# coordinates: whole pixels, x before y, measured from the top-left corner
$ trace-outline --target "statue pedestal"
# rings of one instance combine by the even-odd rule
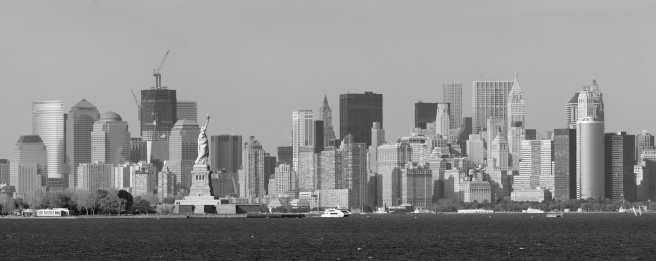
[[[183,206],[193,206],[193,214],[216,213],[216,207],[221,204],[219,200],[214,198],[211,191],[210,182],[211,172],[208,165],[195,165],[191,173],[192,183],[189,195],[182,200],[176,200],[175,204],[180,208]]]

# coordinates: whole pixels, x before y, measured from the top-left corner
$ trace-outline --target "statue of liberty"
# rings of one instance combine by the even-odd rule
[[[200,129],[200,133],[198,137],[198,156],[195,162],[195,165],[207,165],[208,155],[209,157],[208,139],[206,134],[207,126],[209,122],[210,117],[208,113],[207,118],[207,120],[205,126]]]

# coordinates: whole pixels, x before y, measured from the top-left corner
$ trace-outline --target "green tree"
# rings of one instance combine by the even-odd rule
[[[153,208],[149,205],[151,204],[148,200],[138,197],[134,200],[134,204],[133,207],[134,211],[139,213],[142,214],[152,213],[153,212]]]
[[[120,215],[123,209],[127,212],[131,212],[134,201],[133,197],[130,193],[125,190],[119,190],[117,194],[118,198],[120,199],[119,204],[118,214]]]

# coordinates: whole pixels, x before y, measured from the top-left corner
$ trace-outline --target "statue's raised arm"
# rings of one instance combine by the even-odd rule
[[[208,141],[207,137],[206,132],[210,117],[208,113],[207,118],[205,125],[205,126],[200,129],[200,132],[198,138],[198,156],[195,162],[195,165],[207,165],[208,155],[209,157]]]

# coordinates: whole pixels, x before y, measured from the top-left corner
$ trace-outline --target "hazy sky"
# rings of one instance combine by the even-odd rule
[[[291,111],[302,109],[319,110],[325,93],[333,110],[333,123],[338,134],[339,110],[338,95],[342,93],[372,91],[384,94],[384,121],[388,142],[407,135],[413,126],[414,102],[440,102],[442,82],[463,83],[463,116],[471,116],[471,82],[477,80],[511,80],[516,70],[526,99],[527,126],[541,132],[566,126],[564,104],[595,75],[605,99],[606,130],[636,133],[643,129],[656,131],[656,122],[652,121],[656,94],[652,77],[656,72],[656,1],[288,1],[4,1],[0,2],[0,109],[3,113],[0,140],[0,158],[10,158],[13,146],[20,135],[31,134],[31,101],[62,99],[67,110],[81,99],[87,99],[102,112],[114,111],[127,120],[133,137],[139,136],[136,106],[130,92],[154,86],[152,71],[167,50],[172,50],[162,72],[164,85],[177,90],[178,99],[199,101],[199,116],[209,112],[213,117],[207,132],[212,135],[233,133],[257,137],[267,151],[277,154],[275,147],[292,144],[281,132],[291,132]]]

